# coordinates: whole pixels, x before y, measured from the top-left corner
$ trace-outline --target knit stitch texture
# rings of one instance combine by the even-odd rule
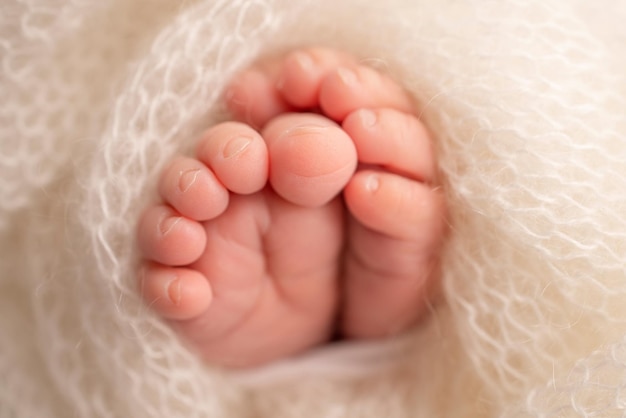
[[[0,10],[0,386],[0,417],[371,417],[624,416],[626,408],[626,31],[626,2],[606,0],[597,2],[547,0],[393,0],[389,2],[313,0],[4,0]],[[327,348],[245,376],[219,371],[202,364],[139,298],[136,286],[138,260],[134,239],[136,221],[143,208],[156,199],[156,180],[165,163],[177,153],[189,153],[202,130],[227,117],[220,99],[228,79],[254,59],[303,45],[323,45],[345,49],[400,81],[417,100],[421,118],[433,134],[450,209],[450,237],[443,255],[444,300],[420,327],[400,340]]]

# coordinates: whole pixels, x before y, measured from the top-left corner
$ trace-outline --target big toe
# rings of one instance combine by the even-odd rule
[[[309,114],[286,114],[272,120],[263,131],[263,136],[268,145],[270,160],[269,181],[275,192],[288,201],[301,206],[312,207],[322,206],[338,195],[348,182],[355,171],[357,164],[357,152],[352,140],[344,130],[332,121],[319,115]]]

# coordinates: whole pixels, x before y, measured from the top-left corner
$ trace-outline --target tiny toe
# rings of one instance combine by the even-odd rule
[[[209,166],[223,185],[229,190],[238,194],[250,194],[261,190],[267,182],[268,170],[268,158],[266,145],[259,133],[247,125],[236,122],[226,122],[209,129],[203,136],[198,147],[197,155],[200,160]]]
[[[389,171],[420,181],[432,182],[435,180],[436,168],[434,152],[431,139],[423,124],[413,115],[387,108],[380,109],[360,109],[349,114],[341,125],[354,141],[359,157],[359,162],[367,164],[378,165]]]
[[[363,170],[356,173],[345,188],[344,194],[348,208],[356,219],[370,229],[397,239],[411,241],[425,248],[433,247],[443,234],[445,210],[443,197],[439,190],[425,184],[408,179],[395,174],[371,170]]]
[[[345,265],[344,308],[340,328],[346,338],[379,338],[405,331],[423,317],[438,287],[438,272],[439,254],[444,237],[445,221],[445,210],[443,196],[440,190],[392,173],[363,170],[356,173],[346,188],[344,194],[347,207],[353,216],[350,228],[350,242]]]
[[[140,284],[141,292],[145,300],[153,310],[166,319],[179,320],[188,320],[199,316],[207,310],[212,300],[212,290],[208,281],[200,272],[186,268],[173,268],[150,263],[145,266],[142,271]]]
[[[321,108],[326,115],[337,121],[341,121],[350,113],[360,108],[391,108],[408,113],[412,113],[414,109],[412,98],[397,83],[374,69],[361,65],[339,67],[327,75],[321,84],[319,100]]]
[[[221,214],[228,206],[229,193],[206,166],[198,160],[189,158],[178,158],[164,171],[159,186],[159,190],[162,198],[184,216],[193,220],[202,221],[212,219]]]
[[[260,129],[273,117],[291,110],[291,106],[285,101],[277,89],[276,71],[272,67],[259,65],[242,72],[233,79],[225,93],[225,102],[228,109],[236,120],[247,123],[255,128]]]
[[[305,48],[289,53],[285,58],[282,65],[281,72],[277,87],[284,98],[289,104],[301,109],[310,109],[319,107],[319,95],[321,83],[325,76],[338,66],[354,64],[353,58],[342,52],[327,48]]]
[[[339,194],[354,172],[357,162],[356,150],[350,137],[338,126],[327,118],[311,114],[287,114],[271,121],[262,133],[267,143],[271,162],[269,181],[275,191],[286,200],[301,206],[314,207],[323,205]]]
[[[206,245],[206,233],[202,225],[197,222],[184,217],[168,206],[163,205],[150,208],[143,215],[139,222],[138,235],[139,246],[145,256],[149,259],[163,264],[176,266],[189,264],[195,261],[202,255]]]

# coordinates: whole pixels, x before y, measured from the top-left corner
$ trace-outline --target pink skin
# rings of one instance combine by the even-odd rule
[[[422,317],[437,286],[437,260],[445,229],[445,202],[436,184],[436,166],[429,135],[415,116],[410,98],[396,83],[339,51],[310,47],[253,66],[235,78],[225,98],[236,120],[214,126],[200,138],[195,158],[176,158],[163,172],[159,190],[164,203],[147,209],[139,222],[138,241],[146,260],[140,279],[142,294],[153,310],[166,318],[209,363],[230,367],[250,367],[283,358],[325,342],[337,331],[347,338],[380,338],[408,329]]]

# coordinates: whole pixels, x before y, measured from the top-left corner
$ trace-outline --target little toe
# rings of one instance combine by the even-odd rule
[[[262,133],[267,144],[271,162],[269,181],[273,188],[280,196],[294,204],[310,207],[322,206],[338,195],[354,173],[357,163],[356,149],[350,137],[337,125],[328,119],[318,115],[308,114],[287,114],[271,121]]]
[[[210,284],[202,274],[192,269],[168,267],[148,262],[143,268],[141,276],[140,287],[141,293],[148,304],[156,313],[167,319],[178,320],[189,320],[197,317],[207,310],[212,300],[212,292]]]
[[[380,109],[360,109],[349,114],[341,125],[353,140],[361,163],[380,166],[386,170],[419,181],[434,183],[436,175],[436,161],[430,136],[422,123],[413,115],[387,108]]]
[[[222,184],[229,190],[238,194],[249,194],[257,192],[265,186],[268,176],[268,157],[266,145],[259,133],[247,125],[236,122],[225,122],[210,129],[204,134],[198,146],[197,155],[200,160],[210,167]]]
[[[439,189],[433,189],[427,185],[392,173],[363,170],[356,174],[346,188],[344,194],[346,203],[353,218],[350,227],[350,243],[346,261],[345,295],[341,329],[346,338],[375,338],[384,337],[407,330],[423,316],[437,287],[438,256],[444,236],[445,212],[443,196]]]
[[[291,106],[287,103],[276,87],[278,74],[278,65],[271,60],[264,65],[258,64],[237,75],[226,90],[225,99],[226,106],[236,120],[247,123],[257,129],[261,128],[271,119],[278,115],[292,110]]]
[[[414,110],[413,101],[406,91],[393,80],[373,69],[362,65],[337,67],[325,77],[320,86],[319,102],[324,114],[337,121],[342,121],[350,113],[360,108],[391,108],[411,114]]]
[[[140,220],[138,230],[138,244],[146,258],[163,264],[175,266],[186,265],[196,261],[202,254],[206,245],[206,233],[202,225],[197,222],[184,217],[168,206],[161,205],[152,207],[145,212]]]
[[[354,65],[354,58],[340,51],[328,48],[317,47],[299,49],[288,54],[283,61],[277,88],[287,102],[291,105],[301,109],[311,109],[319,107],[319,96],[321,84],[326,75],[339,66]]]
[[[162,176],[159,185],[159,190],[162,198],[184,216],[193,220],[202,221],[212,219],[221,214],[228,207],[229,193],[210,170],[198,160],[189,158],[180,158],[175,160],[167,167]]]
[[[355,174],[346,187],[344,193],[347,205],[351,213],[360,223],[373,230],[396,239],[413,242],[426,250],[433,246],[443,236],[445,209],[443,196],[437,188],[391,173],[372,170],[361,170]]]

